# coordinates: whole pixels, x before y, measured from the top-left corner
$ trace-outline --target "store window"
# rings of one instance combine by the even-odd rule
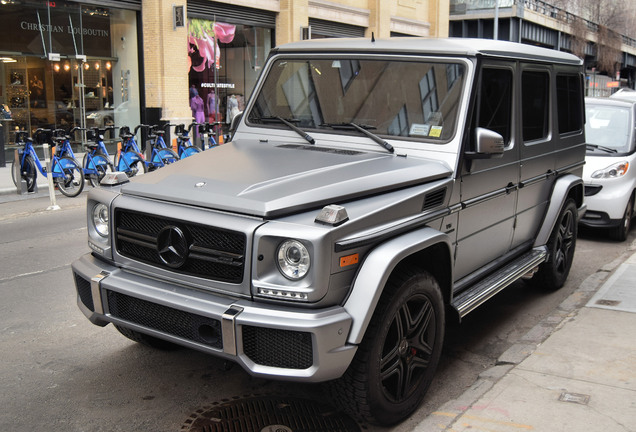
[[[273,46],[273,29],[264,27],[241,25],[193,18],[188,20],[188,48],[190,64],[189,74],[190,98],[193,118],[198,122],[220,122],[222,127],[217,127],[217,132],[226,131],[234,116],[243,109],[246,101],[254,87],[269,51]]]
[[[32,133],[37,128],[70,130],[74,125],[87,128],[139,124],[139,91],[136,12],[63,1],[52,2],[22,0],[17,2],[1,2],[0,7],[0,26],[3,30],[3,36],[0,40],[0,103],[7,105],[11,112],[10,131],[26,130]],[[8,136],[9,144],[14,137]]]

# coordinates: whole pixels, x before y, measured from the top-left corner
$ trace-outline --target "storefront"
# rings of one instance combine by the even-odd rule
[[[190,0],[188,4],[188,48],[190,65],[189,72],[190,99],[193,117],[198,121],[221,122],[225,132],[236,113],[242,111],[246,100],[252,91],[270,49],[275,46],[274,31],[276,23],[276,14],[272,12],[199,0],[195,1]]]
[[[90,128],[97,126],[138,124],[140,116],[138,41],[137,22],[141,1],[88,1],[82,3],[67,1],[5,0],[0,5],[0,27],[4,33],[0,40],[0,102],[11,110],[11,121],[2,121],[11,132],[6,135],[9,144],[13,142],[15,129],[33,131],[38,128],[62,128],[68,131],[75,126]]]

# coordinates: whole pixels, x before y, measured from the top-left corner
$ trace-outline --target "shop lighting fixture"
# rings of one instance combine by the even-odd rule
[[[87,63],[84,64],[84,69],[87,70],[90,68],[90,65]]]
[[[60,70],[60,65],[57,63],[56,62],[53,66],[53,69],[56,71],[54,72],[59,72]]]
[[[111,68],[111,64],[110,62],[106,62],[106,66],[105,64],[107,70],[110,70]]]
[[[0,60],[4,63],[13,63],[17,62],[17,60],[13,58],[9,57],[0,57]]]
[[[94,67],[95,67],[96,70],[99,70],[100,69],[100,65],[99,62],[96,62]]]
[[[70,69],[70,65],[69,63],[65,63],[63,67],[65,71],[69,71]]]

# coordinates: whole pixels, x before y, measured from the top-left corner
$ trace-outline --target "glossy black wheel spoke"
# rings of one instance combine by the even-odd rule
[[[570,212],[566,212],[563,216],[559,229],[555,261],[556,267],[559,271],[564,271],[568,264],[570,251],[574,244],[574,225],[573,216]]]
[[[425,297],[419,296],[410,299],[398,309],[394,317],[385,341],[383,355],[380,361],[380,377],[386,392],[394,402],[398,402],[407,397],[419,384],[430,363],[430,358],[433,352],[435,317],[431,302]]]

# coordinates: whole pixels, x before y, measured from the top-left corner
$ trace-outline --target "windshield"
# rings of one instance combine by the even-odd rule
[[[390,59],[354,59],[350,58],[282,59],[275,61],[268,74],[251,111],[248,115],[248,122],[252,124],[266,124],[270,127],[286,127],[280,121],[272,122],[271,119],[283,119],[304,130],[308,129],[329,132],[360,134],[359,128],[350,126],[353,124],[376,135],[442,142],[450,141],[455,132],[466,66],[460,63],[401,61]]]
[[[586,107],[586,115],[587,121],[585,126],[586,142],[588,145],[588,153],[592,152],[595,153],[602,152],[603,148],[612,150],[619,153],[628,153],[630,149],[630,143],[629,139],[630,133],[630,111],[628,108],[603,105],[592,105],[588,104]],[[593,147],[598,145],[600,149]]]

